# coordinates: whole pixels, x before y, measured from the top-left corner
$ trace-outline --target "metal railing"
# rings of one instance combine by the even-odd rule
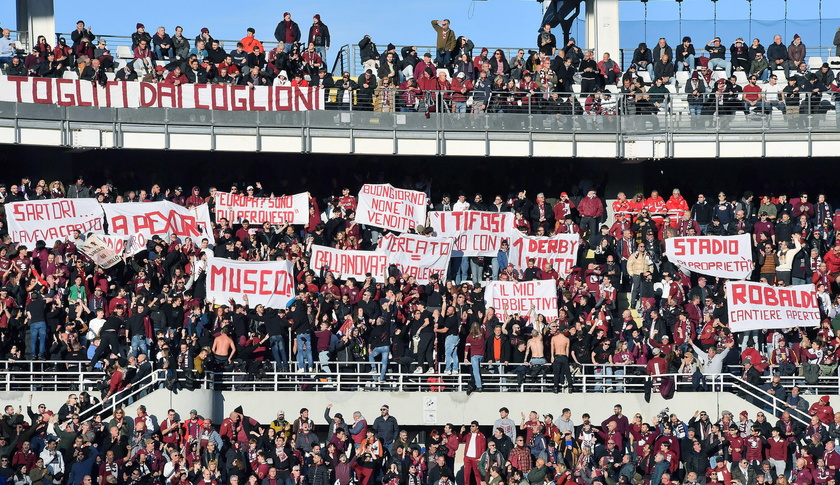
[[[165,379],[166,372],[162,370],[155,370],[129,388],[112,396],[108,400],[103,400],[87,409],[79,415],[80,421],[84,421],[93,417],[93,416],[100,415],[105,418],[113,414],[114,410],[128,405],[153,391],[158,388]]]

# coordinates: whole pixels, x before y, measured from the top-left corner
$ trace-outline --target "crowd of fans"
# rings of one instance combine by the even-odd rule
[[[456,36],[447,19],[431,21],[436,37],[436,51],[421,53],[414,45],[398,49],[390,42],[381,53],[369,34],[357,43],[364,72],[354,80],[347,71],[335,80],[327,70],[327,50],[331,47],[329,30],[316,13],[306,34],[287,12],[274,31],[274,46],[266,49],[251,27],[233,49],[228,50],[204,28],[193,40],[184,36],[179,25],[172,36],[161,26],[151,35],[140,22],[131,37],[132,58],[120,65],[103,39],[98,39],[80,19],[69,43],[62,37],[54,48],[40,35],[28,56],[18,56],[7,29],[0,41],[0,65],[7,75],[62,77],[67,70],[75,71],[82,80],[105,84],[111,71],[117,80],[180,84],[191,83],[323,87],[328,108],[366,110],[471,113],[519,113],[610,115],[620,114],[655,114],[667,109],[675,92],[688,100],[690,114],[766,114],[775,109],[795,115],[801,111],[821,115],[840,104],[840,64],[832,66],[827,62],[814,71],[809,68],[806,47],[797,33],[787,47],[778,34],[767,48],[756,38],[749,46],[739,37],[727,48],[717,36],[699,50],[687,36],[674,48],[662,37],[651,50],[644,42],[635,49],[630,64],[623,67],[608,53],[599,54],[579,47],[574,38],[559,44],[549,24],[538,34],[534,51],[521,49],[509,60],[502,49],[482,48],[476,56],[474,43],[466,36]],[[678,71],[689,71],[688,79],[675,86]],[[822,93],[833,94],[834,103],[823,99]],[[651,75],[647,82],[640,76],[643,71]],[[840,45],[840,29],[834,41]],[[581,97],[571,95],[576,91],[584,93]]]
[[[117,407],[111,420],[100,415],[81,421],[79,415],[92,406],[90,396],[73,394],[55,412],[43,404],[23,410],[7,406],[0,422],[0,479],[15,485],[167,484],[176,485],[374,485],[503,485],[599,485],[634,484],[657,485],[834,485],[840,464],[840,453],[835,448],[840,436],[840,413],[835,414],[826,395],[809,407],[802,396],[792,407],[802,407],[812,420],[807,428],[785,412],[777,419],[760,411],[753,417],[745,410],[736,415],[725,409],[718,418],[704,410],[671,412],[667,408],[655,416],[625,415],[621,404],[616,404],[612,415],[592,417],[586,412],[574,419],[571,409],[537,411],[521,412],[517,422],[504,406],[493,423],[474,420],[466,425],[447,424],[441,429],[426,426],[409,434],[384,403],[372,423],[358,409],[346,418],[329,403],[321,420],[304,407],[291,423],[282,408],[270,423],[261,423],[245,414],[240,405],[219,424],[191,409],[186,416],[173,409],[153,415],[141,404],[133,418]]]
[[[356,199],[346,187],[322,198],[310,197],[310,220],[305,226],[258,224],[217,218],[213,232],[198,240],[154,237],[144,250],[107,270],[96,266],[77,249],[83,233],[48,246],[40,241],[33,249],[12,242],[3,225],[0,252],[0,351],[5,359],[75,360],[106,368],[109,377],[102,393],[108,399],[149,373],[152,366],[189,377],[213,370],[244,369],[255,375],[267,370],[328,373],[370,371],[373,381],[387,381],[389,372],[438,374],[471,373],[471,390],[482,390],[482,372],[516,373],[521,381],[552,372],[554,391],[573,391],[569,367],[610,380],[612,375],[681,373],[696,390],[708,388],[701,375],[731,370],[748,361],[755,367],[743,377],[754,385],[763,385],[761,373],[803,376],[810,392],[820,375],[836,375],[840,346],[837,330],[840,319],[840,245],[835,233],[840,217],[819,193],[812,203],[809,194],[757,196],[748,191],[733,199],[720,192],[712,203],[701,193],[692,205],[675,188],[667,201],[657,191],[628,198],[620,192],[608,211],[605,202],[583,183],[549,201],[543,193],[531,198],[523,191],[484,202],[483,195],[431,198],[428,209],[443,211],[477,210],[512,213],[514,228],[531,235],[578,234],[581,242],[576,265],[569,275],[561,275],[550,265],[519,268],[508,262],[509,248],[505,241],[496,257],[453,257],[447,274],[433,275],[425,286],[392,265],[383,275],[370,274],[362,281],[327,271],[313,272],[308,261],[313,245],[370,250],[387,231],[355,222]],[[723,235],[749,233],[754,243],[755,270],[752,279],[776,285],[815,284],[823,317],[820,327],[732,333],[728,326],[723,280],[684,273],[668,261],[663,240],[676,235]],[[297,296],[285,309],[205,299],[207,257],[255,261],[284,259],[293,262]],[[102,203],[169,200],[187,207],[206,204],[215,220],[214,186],[206,196],[198,186],[186,193],[181,188],[120,191],[107,184],[93,189],[81,176],[71,185],[24,179],[17,185],[0,185],[0,202],[67,197],[94,197]],[[503,320],[483,300],[483,281],[554,280],[557,288],[559,318],[549,323],[541,313],[515,314]],[[258,183],[246,186],[243,193],[259,198],[272,193]],[[417,226],[417,233],[434,235],[435,227]],[[630,309],[619,305],[629,291]],[[604,224],[610,211],[616,222]],[[125,377],[143,367],[134,380]],[[613,391],[608,384],[595,390]]]

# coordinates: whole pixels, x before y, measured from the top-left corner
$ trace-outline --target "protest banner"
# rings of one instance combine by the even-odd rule
[[[733,236],[697,236],[673,237],[665,239],[665,253],[671,262],[686,270],[710,276],[737,279],[743,279],[750,275],[755,267],[752,256],[752,242],[750,234],[742,234]]]
[[[9,233],[13,242],[23,244],[32,250],[37,240],[43,240],[50,247],[57,241],[63,241],[68,238],[72,239],[74,231],[78,230],[82,234],[103,229],[103,213],[100,204],[94,199],[65,199],[56,199],[13,202],[5,204],[5,209]]]
[[[527,267],[527,261],[531,258],[535,258],[535,267],[543,269],[546,263],[551,263],[554,269],[563,277],[568,276],[575,265],[580,237],[576,234],[560,234],[550,237],[527,236],[512,228],[508,233],[510,237],[510,246],[509,262],[513,264],[515,268],[522,270]]]
[[[89,234],[79,247],[81,251],[93,260],[94,263],[103,268],[107,269],[112,267],[119,263],[122,259],[122,253],[118,252],[107,244],[96,234]]]
[[[358,196],[358,203],[355,220],[360,224],[366,224],[401,232],[407,231],[425,223],[426,215],[426,195],[422,192],[396,188],[388,184],[364,184]]]
[[[247,220],[252,224],[261,224],[265,222],[276,225],[289,224],[305,224],[309,222],[309,198],[306,193],[277,197],[251,197],[240,194],[232,194],[225,192],[216,192],[215,198],[216,220],[226,219],[232,223],[240,224],[242,220]]]
[[[500,213],[476,211],[450,212],[429,212],[429,223],[439,237],[452,237],[455,241],[455,249],[452,257],[470,257],[479,256],[496,257],[503,241],[508,237],[507,232],[512,226],[513,215],[509,213]]]
[[[129,256],[132,256],[142,250],[146,249],[146,241],[145,237],[139,234],[127,236],[117,236],[98,233],[97,236],[110,248],[119,254],[123,254],[124,253]]]
[[[419,284],[427,284],[432,274],[438,274],[441,280],[445,280],[448,268],[450,257],[455,244],[451,238],[434,238],[408,234],[398,235],[389,234],[380,239],[379,245],[380,251],[387,255],[387,263],[396,265],[403,277],[414,276]]]
[[[506,321],[512,315],[517,314],[525,316],[533,306],[535,314],[543,314],[548,322],[558,318],[558,303],[557,292],[554,280],[537,280],[524,282],[494,281],[489,282],[485,288],[485,305],[493,308],[500,321]]]
[[[344,280],[351,277],[363,282],[366,273],[370,273],[378,282],[383,281],[385,270],[388,266],[387,255],[380,252],[373,251],[341,250],[325,246],[313,245],[310,261],[310,266],[318,275],[323,268]]]
[[[127,82],[110,81],[104,86],[76,79],[0,76],[0,101],[22,103],[54,104],[61,106],[81,106],[119,108],[137,108],[148,107],[181,108],[234,111],[300,111],[324,109],[324,97],[319,87],[297,87],[259,86],[252,88],[234,85],[188,84]]]
[[[220,258],[208,258],[207,263],[207,273],[206,284],[208,300],[214,300],[220,304],[226,304],[231,297],[238,303],[245,303],[242,295],[248,295],[248,304],[252,308],[259,304],[274,308],[284,308],[290,299],[294,297],[294,281],[293,264],[289,260],[281,261],[251,262],[237,261]]]
[[[190,237],[196,242],[200,242],[200,238],[207,237],[212,238],[211,225],[207,205],[203,204],[197,208],[190,210],[168,201],[141,203],[124,203],[104,204],[103,206],[109,225],[109,234],[117,236],[142,236],[146,241],[157,235],[168,242],[168,237],[173,234],[181,238]]]
[[[765,329],[785,329],[795,327],[813,327],[820,325],[820,313],[816,292],[812,284],[783,287],[776,287],[761,283],[742,281],[727,281],[726,288],[729,322],[730,329],[734,332]]]

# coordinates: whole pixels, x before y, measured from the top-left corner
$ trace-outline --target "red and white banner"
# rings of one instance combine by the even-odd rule
[[[375,251],[341,250],[325,246],[313,245],[310,261],[310,267],[318,274],[323,268],[334,274],[337,278],[346,279],[351,277],[359,281],[364,280],[366,274],[370,273],[377,281],[383,281],[385,272],[388,265],[386,254]]]
[[[102,204],[109,224],[109,234],[113,236],[137,236],[149,240],[156,234],[168,242],[168,237],[173,234],[181,238],[190,237],[198,244],[203,237],[212,238],[212,227],[207,206],[203,204],[195,209],[190,210],[169,201],[158,202]]]
[[[499,213],[475,211],[466,211],[462,212],[429,212],[429,226],[435,229],[437,237],[450,237],[455,239],[455,246],[454,257],[468,256],[466,257],[479,256],[497,257],[502,241],[507,239],[507,233],[512,226],[513,216],[509,213]]]
[[[225,192],[215,192],[216,220],[224,219],[237,224],[246,219],[253,224],[261,224],[265,222],[278,225],[287,224],[305,224],[309,222],[309,198],[306,193],[277,197],[251,197],[239,194],[232,194]]]
[[[107,244],[96,234],[89,234],[79,247],[82,252],[93,260],[94,263],[103,268],[107,269],[112,267],[119,263],[122,259],[122,252],[118,252]]]
[[[248,295],[248,305],[252,308],[259,304],[274,308],[284,308],[290,299],[294,298],[294,282],[293,265],[289,260],[281,261],[253,262],[237,261],[219,258],[208,258],[207,263],[207,273],[206,284],[208,300],[226,304],[230,298],[234,298],[237,303],[245,303],[242,295]]]
[[[487,307],[493,307],[500,321],[506,321],[511,315],[518,314],[524,316],[533,308],[536,315],[540,314],[544,315],[547,321],[552,321],[558,318],[558,303],[557,292],[554,280],[537,280],[524,282],[493,281],[488,283],[485,289],[485,303]]]
[[[752,243],[750,234],[742,234],[733,236],[700,236],[674,237],[665,239],[665,252],[671,262],[689,271],[710,276],[737,279],[743,279],[750,275],[755,267],[752,256]]]
[[[44,240],[49,248],[57,241],[63,241],[73,237],[72,233],[77,230],[84,234],[93,231],[103,231],[103,213],[100,204],[94,199],[66,199],[59,199],[13,202],[5,204],[5,209],[9,233],[13,242],[25,245],[31,250],[38,240]]]
[[[55,104],[62,106],[84,106],[118,108],[156,107],[206,109],[236,111],[300,111],[324,109],[324,98],[319,87],[286,87],[264,86],[252,88],[237,85],[185,84],[176,86],[169,83],[151,83],[110,81],[103,87],[82,80],[29,77],[1,76],[0,81],[0,101],[24,103]]]
[[[527,266],[527,261],[531,258],[535,258],[535,266],[543,270],[546,263],[551,263],[553,268],[564,278],[570,273],[576,262],[580,239],[578,234],[560,234],[550,237],[527,236],[512,228],[509,232],[510,238],[510,249],[509,260],[517,269],[524,270]]]
[[[425,223],[426,217],[426,195],[422,192],[396,188],[389,184],[364,184],[358,196],[358,203],[355,220],[361,224],[366,224],[401,232],[405,232]]]
[[[426,284],[432,274],[439,274],[441,281],[445,280],[451,255],[455,245],[451,238],[436,238],[407,234],[396,236],[392,234],[387,234],[379,240],[379,247],[387,256],[388,265],[394,264],[398,267],[403,277],[414,276],[419,284]]]
[[[735,332],[764,329],[783,329],[795,327],[814,327],[820,325],[820,314],[816,292],[813,285],[801,285],[785,287],[776,287],[761,283],[742,281],[727,281],[726,288],[729,322],[730,329]]]

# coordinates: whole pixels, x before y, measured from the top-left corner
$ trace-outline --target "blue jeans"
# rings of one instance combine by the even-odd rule
[[[494,281],[498,279],[499,271],[500,271],[499,262],[497,257],[493,257],[495,258],[491,258],[491,280],[493,280]]]
[[[319,351],[318,356],[322,371],[327,373],[331,372],[329,365],[328,366],[329,360],[329,351]]]
[[[171,58],[173,54],[173,50],[172,47],[167,48],[163,48],[159,46],[155,46],[154,51],[155,59],[159,60],[163,60],[164,57]]]
[[[322,65],[326,70],[327,64],[327,52],[325,46],[316,46],[315,49],[316,53],[321,57],[322,61]]]
[[[698,116],[702,114],[702,110],[703,106],[700,104],[689,104],[689,109],[690,115],[694,116]]]
[[[458,371],[458,362],[457,353],[459,341],[458,335],[448,335],[445,340],[445,366],[444,371]]]
[[[464,258],[469,260],[470,270],[472,274],[472,280],[474,285],[478,285],[481,280],[482,282],[483,276],[483,265],[475,262],[475,258],[468,258]]]
[[[45,356],[46,352],[47,326],[45,321],[30,322],[30,354],[32,358],[39,356]]]
[[[598,376],[613,375],[613,370],[611,366],[601,366],[595,368],[595,375]],[[607,386],[611,388],[612,379],[606,378],[601,378],[595,382],[601,382]],[[603,392],[604,387],[600,385],[596,385],[594,389],[595,392]]]
[[[468,272],[469,264],[469,258],[464,256],[465,257],[455,257],[451,259],[450,267],[450,271],[452,275],[452,279],[456,281],[456,285],[460,285],[463,280],[466,280]]]
[[[482,383],[480,373],[480,366],[484,359],[484,355],[473,355],[470,359],[474,379],[476,387],[482,387]]]
[[[288,358],[283,337],[282,335],[277,335],[270,337],[269,342],[273,356],[279,370],[284,371],[284,372],[289,370],[288,362]]]
[[[294,43],[284,43],[284,52],[288,54],[289,53],[290,53],[294,45]]]
[[[676,62],[676,70],[681,71],[685,70],[690,72],[694,70],[695,62],[695,58],[693,55],[689,55],[685,60],[687,66],[682,62]]]
[[[299,369],[303,368],[309,371],[309,367],[313,365],[313,358],[311,338],[309,334],[296,335],[297,349],[297,363]]]
[[[148,343],[145,335],[140,335],[138,334],[131,337],[130,354],[136,357],[139,353],[148,354]]]
[[[725,60],[720,58],[714,58],[709,60],[708,67],[709,70],[714,71],[718,67],[722,67],[728,76],[731,74],[732,67],[731,62]]]
[[[452,52],[442,48],[438,48],[437,53],[436,62],[441,65],[445,67],[450,64],[452,59]]]
[[[369,355],[369,361],[372,365],[372,369],[374,368],[372,364],[376,362],[376,357],[381,356],[380,380],[384,382],[389,362],[390,350],[389,346],[381,346],[373,349]]]

